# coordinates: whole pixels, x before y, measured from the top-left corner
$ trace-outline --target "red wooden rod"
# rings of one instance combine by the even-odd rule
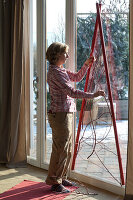
[[[108,89],[108,93],[110,102],[110,106],[112,115],[112,118],[114,130],[115,135],[116,147],[118,156],[119,168],[120,170],[121,184],[124,185],[124,177],[122,163],[121,155],[120,150],[118,138],[118,136],[116,122],[114,110],[113,104],[112,91],[111,93],[110,80],[108,70],[107,60],[106,57],[105,46],[103,32],[102,24],[101,19],[99,7],[98,3],[96,4],[97,10],[97,14],[99,27],[101,42],[102,47],[103,57],[105,68],[106,77]]]
[[[82,102],[80,114],[78,128],[77,133],[75,146],[74,151],[72,163],[72,165],[71,169],[74,170],[76,158],[77,156],[77,151],[79,139],[81,128],[81,124],[83,119],[83,115],[85,103],[85,99],[83,99]],[[90,56],[93,56],[94,49],[97,35],[98,25],[98,18],[96,18],[96,21],[94,31],[93,37],[92,41],[91,50]],[[89,78],[91,67],[93,65],[90,65],[88,70],[86,79],[84,91],[86,92],[87,91]]]

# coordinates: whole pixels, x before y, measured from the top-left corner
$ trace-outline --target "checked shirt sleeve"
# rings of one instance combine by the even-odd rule
[[[85,92],[81,90],[74,89],[71,84],[70,81],[69,77],[68,77],[67,73],[66,73],[59,71],[57,75],[56,76],[56,82],[58,85],[62,94],[63,92],[64,94],[69,96],[73,98],[91,98],[89,99],[93,98],[93,94],[91,93]]]
[[[77,72],[75,72],[67,71],[67,73],[70,79],[70,81],[75,82],[80,82],[84,77],[88,69],[88,65],[84,64],[81,69]]]

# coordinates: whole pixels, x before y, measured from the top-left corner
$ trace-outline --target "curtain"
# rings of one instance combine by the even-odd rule
[[[130,42],[129,40],[130,46],[130,61],[129,78],[129,127],[128,144],[127,161],[127,167],[126,184],[125,196],[124,200],[132,200],[133,198],[133,164],[133,122],[132,124],[133,116],[133,99],[132,101],[133,95],[133,58],[132,54],[133,50],[133,24],[132,26],[133,20],[133,1],[131,0],[130,1]]]
[[[2,39],[2,1],[0,1],[0,123],[1,121],[1,114],[2,100],[2,72],[3,58],[3,54],[2,51],[3,53],[2,48],[3,44]]]
[[[30,46],[29,40],[30,42],[30,19],[29,4],[29,0],[24,0],[24,7],[23,22],[24,20],[23,26],[24,24],[23,33],[23,68],[24,72],[23,76],[24,80],[23,78],[24,97],[24,101],[25,105],[24,109],[25,109],[24,115],[25,119],[25,124],[26,148],[27,155],[29,155],[30,139],[30,48],[29,44]]]
[[[1,39],[2,43],[0,43],[1,49],[0,53],[1,55],[2,60],[0,64],[2,64],[0,66],[2,74],[1,87],[1,111],[0,138],[0,161],[3,162],[7,162],[7,152],[9,141],[8,132],[9,134],[10,120],[10,104],[9,102],[11,101],[10,88],[11,79],[10,74],[11,73],[10,70],[9,63],[11,59],[10,52],[8,51],[6,52],[5,46],[6,46],[10,49],[12,48],[9,46],[10,42],[10,37],[7,37],[7,31],[8,33],[11,27],[9,22],[7,19],[11,17],[11,7],[9,10],[9,6],[11,5],[5,5],[3,1],[0,1],[0,13],[1,28],[0,26],[1,34]],[[5,32],[5,37],[4,35]],[[6,41],[5,39],[6,37]]]
[[[29,35],[28,25],[27,27],[29,17],[28,16],[28,0],[3,0],[0,5],[1,15],[0,15],[2,23],[0,24],[2,32],[1,37],[3,42],[1,48],[0,54],[3,56],[3,60],[0,66],[2,73],[2,81],[1,85],[2,90],[1,95],[1,113],[0,136],[0,163],[7,163],[7,167],[21,166],[26,164],[26,135],[29,131],[29,113],[29,99],[27,91],[28,86],[27,77],[28,74],[25,73],[29,71],[29,42],[26,36],[25,31]],[[27,82],[27,88],[25,87]]]

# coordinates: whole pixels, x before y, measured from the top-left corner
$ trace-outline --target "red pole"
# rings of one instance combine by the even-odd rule
[[[109,76],[107,62],[105,48],[104,39],[102,25],[100,13],[99,6],[97,2],[96,6],[97,8],[97,12],[99,27],[100,35],[102,48],[103,54],[104,63],[105,67],[106,77],[108,89],[108,93],[110,102],[112,117],[114,130],[115,136],[116,146],[118,157],[119,166],[120,172],[121,182],[123,186],[124,184],[124,176],[123,172],[122,161],[121,157],[119,144],[118,137],[117,128],[116,123],[114,110],[113,103],[112,94],[110,85],[110,81]]]
[[[83,113],[85,104],[85,98],[84,100],[83,98],[82,103],[80,114],[78,128],[77,133],[75,146],[74,151],[72,163],[72,165],[71,169],[74,170],[76,158],[77,156],[77,151],[79,139],[81,129],[81,125],[83,117]],[[90,56],[94,55],[93,54],[96,40],[98,27],[98,18],[96,18],[96,20],[94,32],[92,42],[91,51]],[[90,66],[88,70],[85,84],[84,92],[86,92],[88,87],[89,75],[90,75],[91,65]]]

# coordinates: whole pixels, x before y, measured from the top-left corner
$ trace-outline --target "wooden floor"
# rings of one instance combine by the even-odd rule
[[[38,181],[39,182],[45,181],[45,179],[47,175],[47,171],[44,170],[33,166],[29,165],[25,168],[21,168],[9,169],[5,167],[6,166],[1,164],[0,167],[0,193],[2,193],[7,190],[24,180]],[[98,189],[91,186],[87,186],[83,185],[83,186],[78,185],[78,184],[76,185],[80,188],[76,191],[72,193],[67,197],[64,199],[71,200],[112,200],[121,200],[124,198],[108,192]],[[86,194],[89,192],[90,193],[95,193],[98,195],[90,195]]]

